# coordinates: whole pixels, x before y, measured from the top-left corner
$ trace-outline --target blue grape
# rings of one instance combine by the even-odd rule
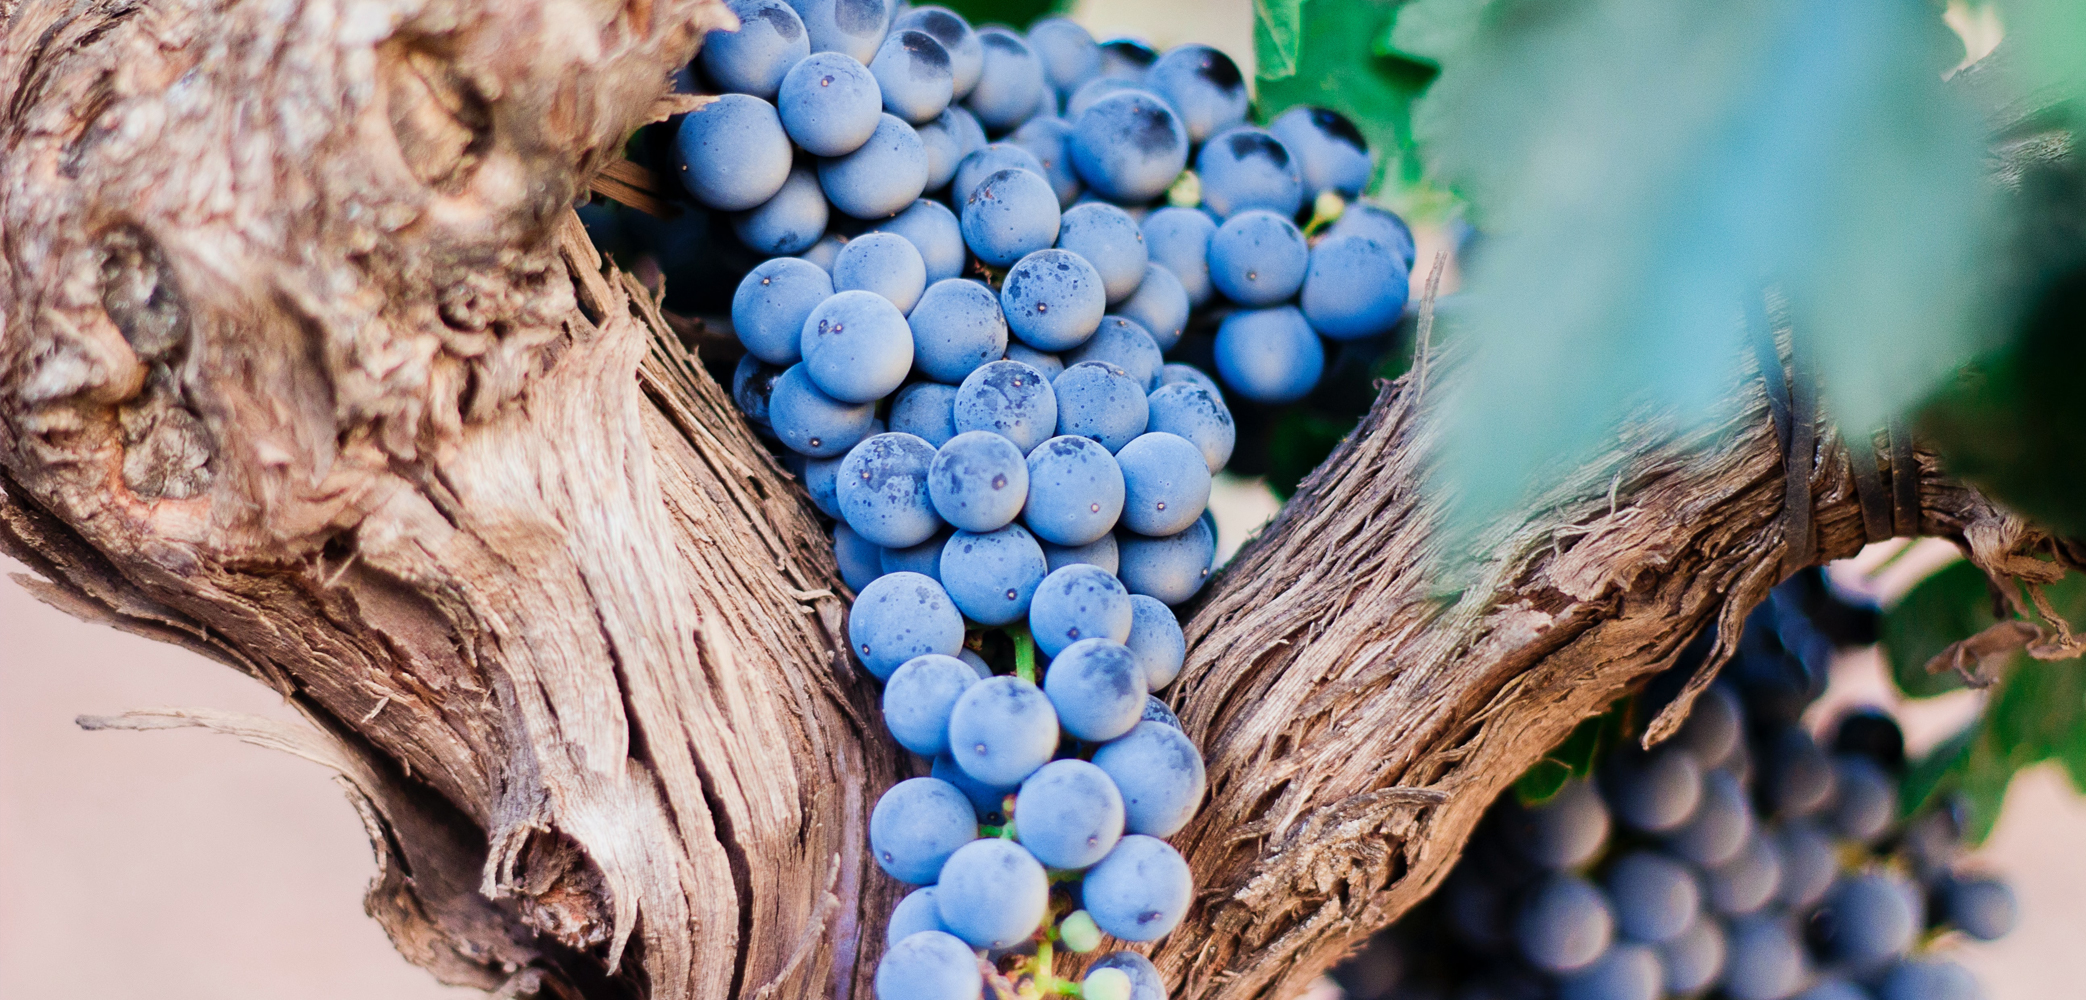
[[[1356,235],[1371,239],[1389,248],[1403,260],[1409,273],[1416,262],[1416,245],[1409,226],[1395,213],[1374,204],[1356,201],[1348,205],[1340,216],[1326,231],[1327,237]]]
[[[1199,451],[1209,472],[1213,474],[1224,467],[1235,447],[1236,428],[1232,417],[1215,392],[1197,383],[1184,381],[1161,385],[1148,396],[1148,431],[1175,435],[1188,441]]]
[[[1062,546],[1046,541],[1041,542],[1049,571],[1053,573],[1068,566],[1085,565],[1099,568],[1111,574],[1115,572],[1119,559],[1116,543],[1112,534],[1104,534],[1100,539],[1082,546]]]
[[[1794,993],[1803,976],[1804,966],[1801,944],[1784,921],[1766,916],[1741,917],[1729,925],[1726,942],[1726,956],[1721,978],[1723,993],[1732,1000],[1782,1000]]]
[[[992,669],[981,656],[967,647],[959,653],[959,659],[974,669],[980,679],[984,679],[993,676]]]
[[[1047,171],[1037,156],[1025,146],[1009,141],[981,144],[961,160],[956,169],[950,196],[960,207],[988,177],[1007,169],[1024,169],[1047,179]]]
[[[934,884],[943,865],[957,849],[978,837],[977,822],[971,804],[958,789],[935,778],[910,778],[891,787],[878,799],[869,823],[870,847],[880,867],[895,879],[914,885]]]
[[[1734,859],[1707,872],[1706,885],[1708,901],[1713,910],[1728,917],[1754,913],[1771,901],[1777,893],[1782,876],[1781,858],[1775,840],[1757,829]]]
[[[1120,38],[1100,43],[1101,62],[1098,72],[1099,76],[1136,82],[1142,81],[1152,65],[1158,58],[1158,53],[1149,45],[1139,40],[1130,38]]]
[[[894,398],[890,413],[889,424],[892,431],[912,434],[939,448],[957,434],[954,423],[953,405],[957,390],[954,386],[931,382],[920,382],[903,387]]]
[[[953,655],[962,648],[965,623],[940,583],[916,573],[896,573],[882,576],[857,591],[857,599],[849,611],[848,627],[851,649],[876,678],[883,679],[912,657],[933,653]]]
[[[1753,815],[1744,790],[1736,777],[1725,771],[1712,771],[1704,775],[1700,802],[1684,824],[1669,834],[1669,843],[1675,854],[1706,868],[1723,864],[1735,857],[1744,846],[1754,827]]]
[[[1028,468],[1023,453],[1006,437],[989,431],[969,431],[953,437],[936,452],[927,478],[934,509],[953,526],[968,532],[990,532],[1010,524],[1022,509],[1028,492]]]
[[[1141,720],[1155,722],[1183,732],[1184,728],[1178,718],[1166,704],[1155,696],[1147,695],[1146,706]]]
[[[852,153],[871,139],[881,120],[881,94],[874,78],[860,61],[842,52],[819,51],[794,65],[783,80],[776,99],[781,123],[791,141],[816,156],[835,157]]]
[[[885,34],[890,14],[885,0],[788,0],[805,24],[813,54],[844,54],[865,64],[871,59]]]
[[[805,321],[816,307],[833,294],[833,284],[826,270],[797,258],[775,258],[760,263],[741,280],[734,294],[731,313],[735,334],[750,353],[774,365],[789,366],[801,359],[801,334]]]
[[[1896,816],[1898,799],[1896,783],[1879,765],[1867,757],[1844,755],[1833,762],[1837,793],[1827,812],[1832,828],[1843,837],[1861,843],[1872,843],[1885,833]]]
[[[1626,854],[1610,866],[1605,881],[1618,933],[1629,939],[1654,945],[1674,940],[1689,929],[1700,915],[1701,890],[1694,876],[1686,866],[1660,853],[1639,849]]]
[[[769,402],[775,382],[785,369],[764,362],[756,356],[750,353],[742,357],[735,369],[732,384],[733,400],[752,423],[767,427]]]
[[[859,594],[874,581],[884,575],[881,566],[882,549],[863,538],[843,522],[835,526],[834,541],[836,560],[844,583]]]
[[[841,455],[869,434],[875,419],[873,404],[843,402],[828,395],[815,384],[802,362],[791,366],[775,382],[770,397],[769,419],[771,428],[785,445],[798,453],[815,458],[829,458]]]
[[[821,186],[833,206],[856,219],[889,219],[912,204],[926,190],[927,166],[925,147],[912,127],[893,115],[881,114],[870,137],[852,152],[819,162],[818,171]]]
[[[1353,340],[1384,334],[1395,328],[1402,316],[1409,290],[1409,278],[1405,267],[1388,247],[1364,237],[1350,235],[1326,238],[1310,251],[1309,262],[1299,299],[1303,314],[1319,334],[1335,340]]]
[[[1064,355],[1065,363],[1070,366],[1090,361],[1101,362],[1121,370],[1134,382],[1148,392],[1157,385],[1158,370],[1164,365],[1163,354],[1152,336],[1137,322],[1121,316],[1105,316],[1092,336]]]
[[[1562,978],[1557,995],[1560,1000],[1660,1000],[1663,971],[1656,952],[1645,945],[1625,942],[1615,945],[1587,967]]]
[[[1199,519],[1187,529],[1175,535],[1158,538],[1129,534],[1119,536],[1121,556],[1120,577],[1132,593],[1150,596],[1170,606],[1182,604],[1193,596],[1207,579],[1215,552],[1215,532],[1208,519]]]
[[[990,838],[974,841],[957,850],[944,867],[935,900],[943,922],[954,934],[976,949],[1004,949],[1022,942],[1037,930],[1046,914],[1049,891],[1047,875],[1042,865],[1024,848],[1009,839]]]
[[[907,894],[894,909],[887,925],[886,946],[894,950],[899,942],[914,934],[929,931],[948,932],[941,922],[935,902],[935,890],[933,886],[923,886]],[[958,946],[975,962],[968,946],[957,941]],[[969,996],[963,1000],[973,1000]]]
[[[1105,293],[1101,277],[1089,262],[1077,254],[1061,249],[1041,249],[1025,255],[1008,271],[999,294],[1010,332],[1029,346],[1048,351],[1060,351],[1077,346],[1092,336],[1101,322],[1105,308]]]
[[[1018,620],[1027,613],[1035,589],[1047,573],[1047,564],[1035,539],[1022,526],[1011,524],[990,532],[957,532],[943,550],[941,567],[943,584],[959,609],[970,619],[984,625],[1003,625]]]
[[[1220,406],[1223,405],[1223,397],[1217,382],[1200,369],[1188,364],[1175,362],[1162,366],[1159,377],[1160,387],[1180,383],[1187,383],[1206,389]]]
[[[1167,536],[1183,531],[1198,520],[1209,502],[1211,478],[1202,452],[1193,443],[1171,433],[1145,433],[1123,446],[1116,456],[1125,480],[1126,496],[1121,522],[1128,530],[1150,536]]]
[[[1057,247],[1078,254],[1098,272],[1109,304],[1121,302],[1135,292],[1144,278],[1149,259],[1140,227],[1122,208],[1102,202],[1091,202],[1075,206],[1063,213]]]
[[[1613,919],[1602,893],[1583,879],[1567,873],[1556,873],[1539,882],[1523,902],[1514,924],[1514,937],[1523,957],[1542,971],[1564,973],[1586,967],[1607,950],[1613,935]]]
[[[1206,45],[1186,44],[1167,50],[1148,70],[1145,82],[1179,111],[1191,143],[1199,143],[1246,118],[1249,97],[1243,77],[1234,61],[1221,51]]]
[[[840,516],[837,500],[837,479],[839,467],[844,456],[824,459],[805,458],[802,475],[805,488],[817,508],[829,517],[839,520]]]
[[[979,781],[961,769],[949,753],[935,757],[931,770],[932,776],[948,782],[961,790],[971,801],[982,822],[1003,822],[1005,815],[1005,797],[1013,792],[1017,786],[997,787]],[[988,675],[980,680],[990,679]]]
[[[1089,762],[1065,758],[1047,763],[1023,781],[1016,796],[1014,821],[1018,841],[1049,868],[1072,870],[1083,869],[1099,861],[1120,839],[1124,826],[1124,805],[1122,797],[1107,774]]]
[[[853,236],[845,234],[829,232],[811,247],[800,254],[799,258],[811,263],[830,273],[833,262],[839,251]]]
[[[955,421],[959,432],[985,430],[1005,436],[1026,453],[1053,435],[1058,424],[1058,406],[1053,388],[1036,369],[1020,362],[1002,360],[981,366],[963,379],[954,405]],[[1032,483],[1035,469],[1031,467]]]
[[[925,268],[917,249],[903,237],[892,233],[870,232],[852,239],[835,258],[832,275],[836,293],[857,290],[870,292],[885,298],[902,313],[910,312],[919,300],[926,285]]]
[[[1114,638],[1084,638],[1064,648],[1053,659],[1045,675],[1044,688],[1058,714],[1060,725],[1074,738],[1089,742],[1106,742],[1127,733],[1141,718],[1146,694],[1142,670],[1135,655]],[[1120,633],[1127,634],[1129,613],[1124,600]]]
[[[1124,832],[1161,837],[1169,836],[1185,826],[1199,804],[1206,788],[1205,765],[1193,742],[1179,729],[1177,718],[1171,725],[1158,721],[1142,721],[1142,717],[1128,733],[1103,745],[1094,753],[1093,764],[1107,774],[1121,794],[1124,805]]]
[[[2018,920],[2018,902],[2010,886],[1996,879],[1976,877],[1966,878],[1951,877],[1944,884],[1939,896],[1944,921],[1962,930],[1973,938],[1984,941],[1998,940],[2011,932]]]
[[[813,168],[800,166],[792,168],[782,188],[763,204],[733,216],[731,222],[734,233],[747,248],[773,256],[799,253],[813,246],[824,232],[829,218],[828,205]]]
[[[927,285],[961,276],[966,258],[960,226],[955,214],[936,200],[919,199],[903,212],[873,227],[871,231],[897,234],[910,242],[921,256]]]
[[[866,290],[839,291],[816,307],[806,319],[801,336],[804,370],[822,391],[838,400],[871,404],[892,392],[902,383],[912,364],[913,350],[912,335],[904,315],[887,298]]]
[[[966,690],[952,710],[949,734],[952,758],[965,773],[987,786],[1011,789],[1052,758],[1058,743],[1059,720],[1049,698],[1031,682],[1012,676],[997,676],[978,682]]]
[[[878,83],[885,110],[912,125],[924,124],[938,117],[949,105],[953,92],[953,69],[949,53],[939,41],[925,32],[907,29],[893,32],[885,38],[869,66]]]
[[[944,7],[934,6],[918,6],[897,17],[892,26],[893,30],[920,30],[935,38],[950,56],[953,98],[959,100],[968,95],[979,79],[983,65],[983,49],[971,26],[962,17]]]
[[[1114,453],[1144,432],[1148,418],[1148,403],[1143,382],[1133,378],[1121,368],[1104,362],[1091,361],[1070,365],[1052,384],[1057,399],[1059,432],[1093,439]]]
[[[1877,991],[1877,1000],[1982,1000],[1982,993],[1973,975],[1956,962],[1938,958],[1924,958],[1899,964],[1882,980]]]
[[[1563,785],[1557,793],[1540,805],[1508,812],[1504,827],[1507,841],[1525,858],[1544,868],[1557,870],[1577,868],[1591,861],[1605,845],[1610,829],[1610,817],[1607,807],[1589,781],[1573,780]]]
[[[1137,323],[1147,331],[1161,350],[1171,349],[1184,333],[1191,309],[1186,292],[1173,272],[1161,265],[1154,263],[1147,265],[1141,279],[1134,292],[1117,307],[1118,314]]]
[[[1203,212],[1192,208],[1169,207],[1152,212],[1142,225],[1150,260],[1170,270],[1180,283],[1192,306],[1199,306],[1207,302],[1213,291],[1208,257],[1211,240],[1217,229],[1217,223]]]
[[[1351,200],[1359,196],[1373,175],[1374,164],[1366,141],[1351,121],[1337,112],[1325,108],[1298,106],[1279,114],[1268,127],[1273,135],[1282,141],[1295,159],[1307,202],[1329,191]]]
[[[1177,677],[1185,661],[1186,641],[1177,617],[1173,611],[1157,599],[1142,594],[1130,596],[1133,621],[1130,637],[1124,642],[1137,657],[1142,668],[1148,690],[1156,691],[1164,688]]]
[[[969,117],[968,112],[952,106],[933,120],[915,127],[916,134],[921,141],[927,165],[925,190],[932,192],[940,190],[951,182],[961,160],[977,148],[967,143],[968,133],[956,116]],[[983,133],[979,128],[977,138],[982,145]],[[975,127],[974,120],[969,127]]]
[[[1816,983],[1796,996],[1795,1000],[1871,1000],[1870,995],[1859,987],[1837,978],[1827,978]]]
[[[1722,926],[1714,920],[1700,920],[1674,939],[1658,946],[1663,972],[1663,985],[1669,993],[1681,996],[1691,996],[1708,988],[1721,974],[1725,960],[1726,941]]]
[[[1806,730],[1798,726],[1786,726],[1768,738],[1761,781],[1762,799],[1768,810],[1782,817],[1802,817],[1819,811],[1831,801],[1834,790],[1834,770],[1830,759]]]
[[[1799,821],[1782,825],[1774,834],[1782,870],[1776,893],[1776,901],[1793,910],[1807,909],[1822,899],[1833,883],[1838,867],[1837,847],[1825,833],[1810,823]]]
[[[1041,538],[1056,545],[1081,546],[1092,544],[1108,534],[1119,519],[1126,494],[1120,465],[1104,446],[1085,437],[1065,435],[1046,440],[1028,454],[1029,490],[1025,508],[1026,524]]]
[[[1079,86],[1065,99],[1064,116],[1069,121],[1074,121],[1089,107],[1110,94],[1128,90],[1144,90],[1140,83],[1130,80],[1113,77],[1097,77]]]
[[[1217,369],[1226,386],[1248,399],[1269,404],[1292,402],[1308,394],[1315,387],[1325,367],[1324,347],[1298,310],[1291,305],[1233,312],[1220,323],[1216,346]]]
[[[1246,210],[1268,210],[1284,216],[1294,216],[1303,202],[1303,187],[1298,167],[1285,144],[1266,130],[1238,125],[1212,137],[1200,150],[1196,163],[1204,206],[1224,218]]]
[[[1076,172],[1091,190],[1112,201],[1127,203],[1149,201],[1165,193],[1186,166],[1190,135],[1173,109],[1154,94],[1141,90],[1127,90],[1107,95],[1088,106],[1075,118],[1070,151]]]
[[[1040,351],[1018,342],[1008,344],[1005,354],[1006,359],[1026,364],[1043,374],[1046,380],[1054,381],[1055,377],[1063,372],[1065,365],[1057,354]]]
[[[1089,965],[1087,974],[1088,978],[1102,969],[1113,969],[1124,973],[1131,982],[1131,991],[1127,1000],[1168,1000],[1164,982],[1154,965],[1144,956],[1131,952],[1114,952]]]
[[[983,283],[963,278],[947,278],[930,285],[908,318],[914,341],[914,366],[927,377],[958,384],[1005,353],[1009,332],[997,295]]]
[[[1858,971],[1871,971],[1908,952],[1924,922],[1914,889],[1897,876],[1880,872],[1856,874],[1840,881],[1828,895],[1813,920],[1812,929],[1822,952]]]
[[[1475,866],[1465,865],[1453,869],[1440,891],[1448,931],[1472,948],[1488,954],[1503,953],[1511,944],[1511,895],[1515,888],[1495,877],[1499,872],[1479,872]]]
[[[976,957],[965,942],[937,927],[923,930],[895,942],[879,961],[875,980],[876,1000],[977,1000],[983,989],[983,975]]]
[[[905,661],[887,680],[882,696],[881,705],[886,725],[895,740],[909,751],[930,758],[949,751],[948,723],[956,701],[965,690],[980,680],[970,665],[954,657],[940,654],[928,654]]]
[[[1036,591],[1031,603],[1029,628],[1037,644],[1047,656],[1056,657],[1072,645],[1085,639],[1102,638],[1124,643],[1130,636],[1133,617],[1131,596],[1111,573],[1093,565],[1075,564],[1051,571]]]
[[[1616,817],[1627,826],[1640,831],[1658,833],[1674,830],[1689,818],[1702,798],[1702,770],[1693,756],[1683,751],[1663,747],[1648,753],[1628,747],[1614,755],[1605,771],[1605,782]]]
[[[992,173],[963,200],[960,218],[965,240],[975,256],[993,267],[1007,267],[1030,253],[1050,247],[1057,237],[1061,217],[1055,195],[1045,177],[1024,168],[1011,168]]]
[[[742,23],[738,31],[713,31],[705,35],[697,60],[706,77],[721,91],[742,93],[772,101],[788,68],[810,54],[809,38],[799,14],[781,0],[732,0],[727,5]]]
[[[1211,280],[1216,289],[1233,301],[1246,306],[1268,306],[1291,298],[1301,287],[1308,268],[1309,250],[1300,232],[1288,218],[1263,210],[1241,212],[1227,219],[1210,238],[1208,255]]]
[[[1029,44],[1020,34],[1002,27],[987,27],[976,32],[983,49],[983,68],[977,83],[967,96],[966,103],[989,133],[1003,133],[1014,129],[1043,106],[1047,98],[1047,86],[1042,63]]]
[[[1068,143],[1071,125],[1067,119],[1043,113],[1031,118],[1011,134],[1009,141],[1027,150],[1036,157],[1062,208],[1069,206],[1079,197],[1082,187],[1070,161]]]
[[[927,576],[940,582],[940,560],[942,552],[955,530],[946,525],[925,541],[909,547],[882,549],[878,560],[883,573],[912,572]]]
[[[1082,905],[1102,930],[1122,940],[1139,942],[1155,940],[1174,929],[1185,914],[1192,897],[1192,876],[1185,861],[1168,843],[1150,836],[1132,834],[1123,837],[1110,853],[1087,872],[1081,888]]]
[[[684,115],[677,134],[677,145],[682,164],[681,180],[685,188],[701,205],[726,211],[753,209],[774,197],[789,177],[792,156],[787,136],[774,106],[758,97],[742,94],[726,94]]]
[[[1102,63],[1100,48],[1086,29],[1067,17],[1049,17],[1031,24],[1027,35],[1029,43],[1044,67],[1046,81],[1060,93],[1068,92],[1100,71]]]
[[[1672,745],[1693,754],[1704,768],[1714,768],[1726,763],[1742,738],[1743,719],[1737,699],[1725,685],[1717,684],[1705,689],[1692,706],[1687,720],[1673,738]]]

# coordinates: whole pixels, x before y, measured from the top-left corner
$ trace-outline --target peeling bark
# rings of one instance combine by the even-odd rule
[[[306,732],[200,711],[84,721],[95,726],[200,725],[327,763],[350,789],[379,860],[366,905],[406,956],[450,983],[567,998],[865,997],[898,889],[866,857],[866,817],[877,793],[915,768],[881,733],[874,688],[841,641],[846,596],[809,502],[767,455],[637,282],[602,265],[567,206],[645,116],[720,8],[709,0],[302,0],[294,3],[46,2],[0,6],[0,545],[37,573],[21,582],[65,610],[202,652],[273,686],[313,724]],[[1209,758],[1212,798],[1179,843],[1203,889],[1189,920],[1153,953],[1182,998],[1285,996],[1429,891],[1495,794],[1577,722],[1667,663],[1706,622],[1734,625],[1784,570],[1782,458],[1756,392],[1724,426],[1683,438],[1648,426],[1462,553],[1420,487],[1430,423],[1403,382],[1219,581],[1188,626],[1193,652],[1172,699]],[[1988,571],[2015,574],[2050,543],[1922,462],[1924,530],[1964,540]],[[1827,434],[1810,459],[1818,559],[1851,553],[1864,536],[1846,452]]]

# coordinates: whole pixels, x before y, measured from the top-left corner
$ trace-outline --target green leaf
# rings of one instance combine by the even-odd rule
[[[2018,87],[2025,92],[2054,91],[2073,98],[2086,97],[2086,15],[2086,5],[2073,0],[2006,0],[1998,5],[2006,37],[2002,49],[2014,63],[2008,68]]]
[[[1299,0],[1293,71],[1274,75],[1284,67],[1279,63],[1271,65],[1263,58],[1258,70],[1257,113],[1263,124],[1291,106],[1306,105],[1330,108],[1348,117],[1360,129],[1377,158],[1379,190],[1388,186],[1395,193],[1417,186],[1423,173],[1411,133],[1411,104],[1436,73],[1433,67],[1377,53],[1374,46],[1390,27],[1396,0]],[[1256,14],[1256,56],[1263,18]],[[1276,4],[1277,0],[1256,0],[1256,10]]]
[[[1583,462],[1632,415],[1651,410],[1690,427],[1714,420],[1752,369],[1742,311],[1770,286],[1786,297],[1795,331],[1815,365],[1832,413],[1849,426],[1874,426],[1909,406],[1983,346],[1971,308],[1981,252],[1988,244],[1981,120],[1940,78],[1962,52],[1931,5],[1887,0],[1496,0],[1414,111],[1416,128],[1436,170],[1473,204],[1486,240],[1466,271],[1465,365],[1443,386],[1447,436],[1441,484],[1461,494],[1466,521],[1478,522],[1515,507],[1546,468]]]
[[[1044,17],[1068,13],[1073,5],[1071,0],[937,0],[943,5],[954,11],[976,26],[995,24],[1005,25],[1024,30],[1035,21]]]
[[[1301,38],[1301,7],[1304,0],[1254,0],[1254,41],[1257,76],[1262,80],[1280,80],[1294,75],[1297,71],[1299,46]]]
[[[1384,52],[1436,67],[1445,65],[1476,36],[1484,15],[1495,0],[1412,0],[1397,11],[1393,25],[1382,48]]]
[[[1627,727],[1630,700],[1626,698],[1617,701],[1603,714],[1581,721],[1563,741],[1527,770],[1514,785],[1517,798],[1523,805],[1537,805],[1553,796],[1572,778],[1590,775],[1604,752],[1620,742]]]
[[[1926,698],[1963,688],[1964,682],[1954,673],[1928,674],[1924,666],[1952,643],[1968,638],[1994,623],[1989,585],[1983,572],[1966,561],[1954,563],[1923,580],[1881,618],[1880,641],[1898,688],[1912,698]]]

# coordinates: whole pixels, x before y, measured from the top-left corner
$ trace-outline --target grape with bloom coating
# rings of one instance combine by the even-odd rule
[[[1164,837],[1183,829],[1202,799],[1206,785],[1205,765],[1193,742],[1176,727],[1141,719],[1128,733],[1103,745],[1094,755],[1093,764],[1109,775],[1124,799],[1125,832]]]
[[[732,0],[727,5],[741,22],[738,31],[714,31],[706,35],[697,60],[706,77],[721,91],[742,93],[772,101],[788,68],[811,53],[808,35],[799,14],[781,0]]]
[[[1033,535],[1016,523],[986,533],[958,531],[944,548],[941,563],[941,578],[950,598],[967,618],[985,625],[1004,625],[1018,620],[1028,612],[1033,593],[1046,574],[1047,566],[1042,552]]]
[[[851,449],[843,461],[836,482],[836,499],[844,520],[867,540],[886,548],[904,548],[925,542],[943,525],[931,500],[927,474],[938,452],[926,441],[911,434],[887,432],[869,437]]]
[[[1122,643],[1106,638],[1087,638],[1066,647],[1050,664],[1043,686],[1066,733],[1086,742],[1106,742],[1127,733],[1141,719],[1146,695],[1142,671],[1135,656]]]
[[[908,239],[892,233],[871,232],[852,239],[836,256],[831,270],[835,292],[857,290],[868,291],[883,297],[902,313],[911,312],[926,288],[925,265],[917,249]]]
[[[1051,248],[1028,253],[1012,266],[1003,281],[1000,294],[1002,308],[1012,334],[1031,347],[1046,351],[1061,351],[1076,347],[1089,339],[1101,323],[1106,306],[1104,286],[1099,272],[1082,256],[1066,250]]]
[[[1082,905],[1104,931],[1124,941],[1152,941],[1173,930],[1184,916],[1192,896],[1193,880],[1185,861],[1169,844],[1152,836],[1125,835],[1108,855],[1087,872],[1081,888]]]
[[[972,841],[957,850],[943,867],[941,880],[937,885],[936,902],[944,925],[973,948],[994,949],[1010,947],[1028,938],[1040,925],[1047,911],[1049,888],[1047,875],[1042,865],[1027,850],[1009,839],[989,838]]]
[[[848,628],[851,650],[878,679],[888,678],[901,664],[917,656],[933,653],[953,656],[963,647],[964,621],[941,584],[921,574],[900,572],[882,576],[857,591],[857,598],[849,611]]]
[[[780,121],[789,139],[813,155],[825,157],[843,156],[861,147],[877,129],[881,114],[882,96],[873,76],[860,61],[842,53],[821,51],[800,61],[787,72],[776,95]]]
[[[954,657],[938,654],[926,654],[907,661],[894,671],[885,684],[881,705],[887,727],[900,745],[921,756],[931,758],[948,751],[948,723],[956,701],[967,688],[980,680],[970,665]]]
[[[1119,576],[1131,593],[1148,595],[1170,606],[1183,603],[1193,596],[1207,580],[1215,553],[1215,533],[1207,518],[1199,519],[1187,529],[1174,535],[1157,538],[1127,533],[1118,536],[1121,558]]]
[[[1057,432],[1058,402],[1052,384],[1036,369],[1020,362],[1003,360],[983,365],[964,378],[954,404],[955,423],[959,432],[982,430],[1002,434],[1026,454]]]
[[[1020,513],[1028,492],[1028,467],[1022,452],[1004,436],[986,431],[971,431],[956,435],[938,450],[929,468],[928,485],[934,508],[946,521],[967,532],[989,532],[1008,525]]]
[[[1029,628],[1038,646],[1046,656],[1056,657],[1076,642],[1087,639],[1102,638],[1124,643],[1130,636],[1133,622],[1131,596],[1114,576],[1098,567],[1078,563],[1048,573],[1031,601]]]
[[[969,279],[949,278],[929,286],[908,317],[914,344],[914,365],[923,375],[945,383],[961,383],[1005,353],[1009,333],[997,295],[983,283]]]
[[[1044,765],[1023,781],[1016,797],[1014,822],[1019,842],[1047,867],[1068,870],[1083,869],[1102,859],[1121,837],[1124,823],[1124,801],[1109,776],[1094,764],[1074,759],[1062,759]]]
[[[943,864],[959,848],[978,836],[976,818],[970,803],[958,789],[936,778],[910,778],[891,787],[879,798],[870,818],[869,837],[873,855],[885,872],[900,881],[915,885],[934,884]]]
[[[844,402],[872,404],[898,388],[911,368],[913,353],[912,333],[904,315],[884,296],[864,290],[838,291],[815,308],[806,319],[800,338],[805,373],[824,393]]]
[[[1057,238],[1061,215],[1054,193],[1045,177],[1026,169],[1002,169],[988,176],[962,202],[960,220],[966,243],[977,257],[991,266],[1005,267],[1038,250],[1049,248]]]
[[[917,932],[895,943],[879,962],[875,980],[877,1000],[977,1000],[983,987],[983,976],[976,958],[967,943],[941,929],[928,929]]]

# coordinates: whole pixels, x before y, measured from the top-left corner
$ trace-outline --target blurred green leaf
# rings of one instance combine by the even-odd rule
[[[1625,698],[1613,703],[1605,713],[1581,721],[1564,740],[1518,778],[1514,787],[1517,799],[1524,805],[1537,805],[1553,796],[1572,778],[1590,776],[1603,753],[1620,743],[1628,724],[1630,699]]]
[[[1691,426],[1713,418],[1751,368],[1741,315],[1770,285],[1783,295],[1836,418],[1851,426],[1875,426],[1924,395],[1979,348],[1970,307],[1987,231],[1981,121],[1940,79],[1963,51],[1930,5],[1889,0],[1497,0],[1415,110],[1415,125],[1435,169],[1475,206],[1484,238],[1468,269],[1467,362],[1444,387],[1448,431],[1442,484],[1458,491],[1473,524],[1516,505],[1546,465],[1582,462],[1630,415],[1647,407]]]
[[[1254,0],[1254,36],[1256,75],[1262,80],[1278,80],[1293,76],[1297,70],[1301,29],[1301,7],[1304,0]]]
[[[1357,425],[1354,417],[1329,415],[1298,406],[1282,412],[1268,435],[1266,480],[1270,488],[1285,501],[1294,493],[1301,480],[1327,458],[1340,442]]]
[[[1397,0],[1301,0],[1296,6],[1299,18],[1293,72],[1278,76],[1270,73],[1282,67],[1262,61],[1258,70],[1257,113],[1263,124],[1293,105],[1328,107],[1352,119],[1377,156],[1378,188],[1388,184],[1403,188],[1420,182],[1423,171],[1412,140],[1411,104],[1436,73],[1433,67],[1377,53],[1374,46],[1390,27]],[[1277,0],[1256,0],[1256,40],[1261,32],[1263,3],[1273,6]]]
[[[1384,52],[1440,68],[1475,37],[1485,14],[1495,0],[1411,0],[1397,11],[1395,20],[1384,47]]]
[[[1964,682],[1954,672],[1928,674],[1925,664],[1953,643],[1969,637],[1995,623],[1986,575],[1967,561],[1951,564],[1916,585],[1896,606],[1883,614],[1880,641],[1898,687],[1909,697],[1924,698],[1963,688]]]
[[[1025,30],[1035,21],[1048,16],[1070,12],[1073,0],[936,0],[939,4],[954,11],[976,26],[998,24]]]
[[[2055,92],[2071,97],[2086,97],[2086,5],[2074,0],[2005,0],[1998,4],[2007,39],[2002,44],[2014,59],[2009,71],[2024,92]]]

